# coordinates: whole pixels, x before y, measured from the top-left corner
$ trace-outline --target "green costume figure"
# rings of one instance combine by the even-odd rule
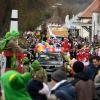
[[[7,59],[6,65],[8,65],[5,67],[10,68],[16,68],[18,66],[16,60],[17,62],[18,56],[17,58],[17,53],[21,53],[19,54],[21,55],[25,53],[27,53],[27,51],[19,46],[18,44],[18,40],[19,32],[13,31],[11,32],[7,32],[4,37],[0,42],[0,51],[4,51],[4,53]]]
[[[26,86],[31,77],[31,74],[27,72],[23,74],[18,73],[17,71],[11,70],[6,72],[1,76],[2,88],[3,86],[4,92],[5,100],[32,100],[26,89]]]
[[[39,61],[37,60],[36,60],[32,63],[31,68],[32,68],[31,71],[32,69],[32,74],[34,79],[39,80],[42,82],[48,83],[47,82],[47,73],[45,69],[41,66]]]
[[[7,32],[5,36],[6,41],[7,39],[6,48],[7,50],[11,50],[13,52],[25,53],[27,51],[25,49],[21,48],[18,44],[18,40],[19,32],[13,31],[11,32]]]
[[[0,42],[0,50],[4,50],[7,46],[7,45],[9,42],[10,41],[14,39],[14,40],[19,36],[19,32],[13,31],[11,32],[7,32],[4,37]],[[14,45],[15,43],[17,41],[14,41]]]

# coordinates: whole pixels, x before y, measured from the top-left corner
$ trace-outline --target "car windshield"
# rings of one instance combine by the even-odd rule
[[[59,53],[47,53],[45,54],[40,54],[39,59],[40,62],[44,61],[42,62],[47,61],[62,61],[62,55]]]

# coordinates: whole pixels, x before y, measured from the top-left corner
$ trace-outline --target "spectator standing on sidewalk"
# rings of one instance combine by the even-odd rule
[[[32,99],[33,100],[47,100],[47,97],[44,92],[44,95],[43,93],[39,93],[39,90],[40,92],[43,88],[43,83],[41,81],[32,79],[28,82],[27,89],[27,90],[30,95]]]
[[[76,61],[73,65],[73,69],[75,73],[74,78],[75,78],[74,81],[74,85],[76,89],[77,93],[77,98],[76,96],[77,99],[75,100],[94,100],[96,96],[95,93],[95,87],[94,83],[90,78],[89,80],[89,76],[84,70],[84,64],[82,62],[78,61]]]
[[[67,80],[67,76],[66,72],[60,69],[56,71],[51,75],[51,83],[53,87],[51,90],[51,95],[53,95],[53,94],[60,100],[75,100],[76,94],[76,92],[75,87],[70,84]]]

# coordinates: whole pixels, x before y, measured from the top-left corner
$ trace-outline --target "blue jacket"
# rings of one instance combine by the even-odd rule
[[[89,77],[89,79],[94,79],[95,71],[95,67],[92,63],[90,64],[89,64],[85,70],[86,74],[87,73]]]
[[[75,100],[76,98],[76,92],[75,87],[70,84],[70,83],[66,81],[66,82],[63,83],[58,86],[55,90],[51,91],[51,94],[55,94],[58,99],[61,100]]]

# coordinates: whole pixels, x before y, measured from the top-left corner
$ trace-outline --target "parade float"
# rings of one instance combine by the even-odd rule
[[[35,49],[38,53],[41,52],[47,52],[45,53],[50,52],[64,52],[64,48],[62,47],[55,47],[54,45],[50,45],[48,42],[44,42],[42,43],[38,43],[35,48]]]
[[[47,28],[48,36],[51,38],[55,38],[61,40],[63,38],[69,37],[68,36],[69,32],[68,34],[68,29],[60,25],[50,24],[46,26],[48,27]]]

